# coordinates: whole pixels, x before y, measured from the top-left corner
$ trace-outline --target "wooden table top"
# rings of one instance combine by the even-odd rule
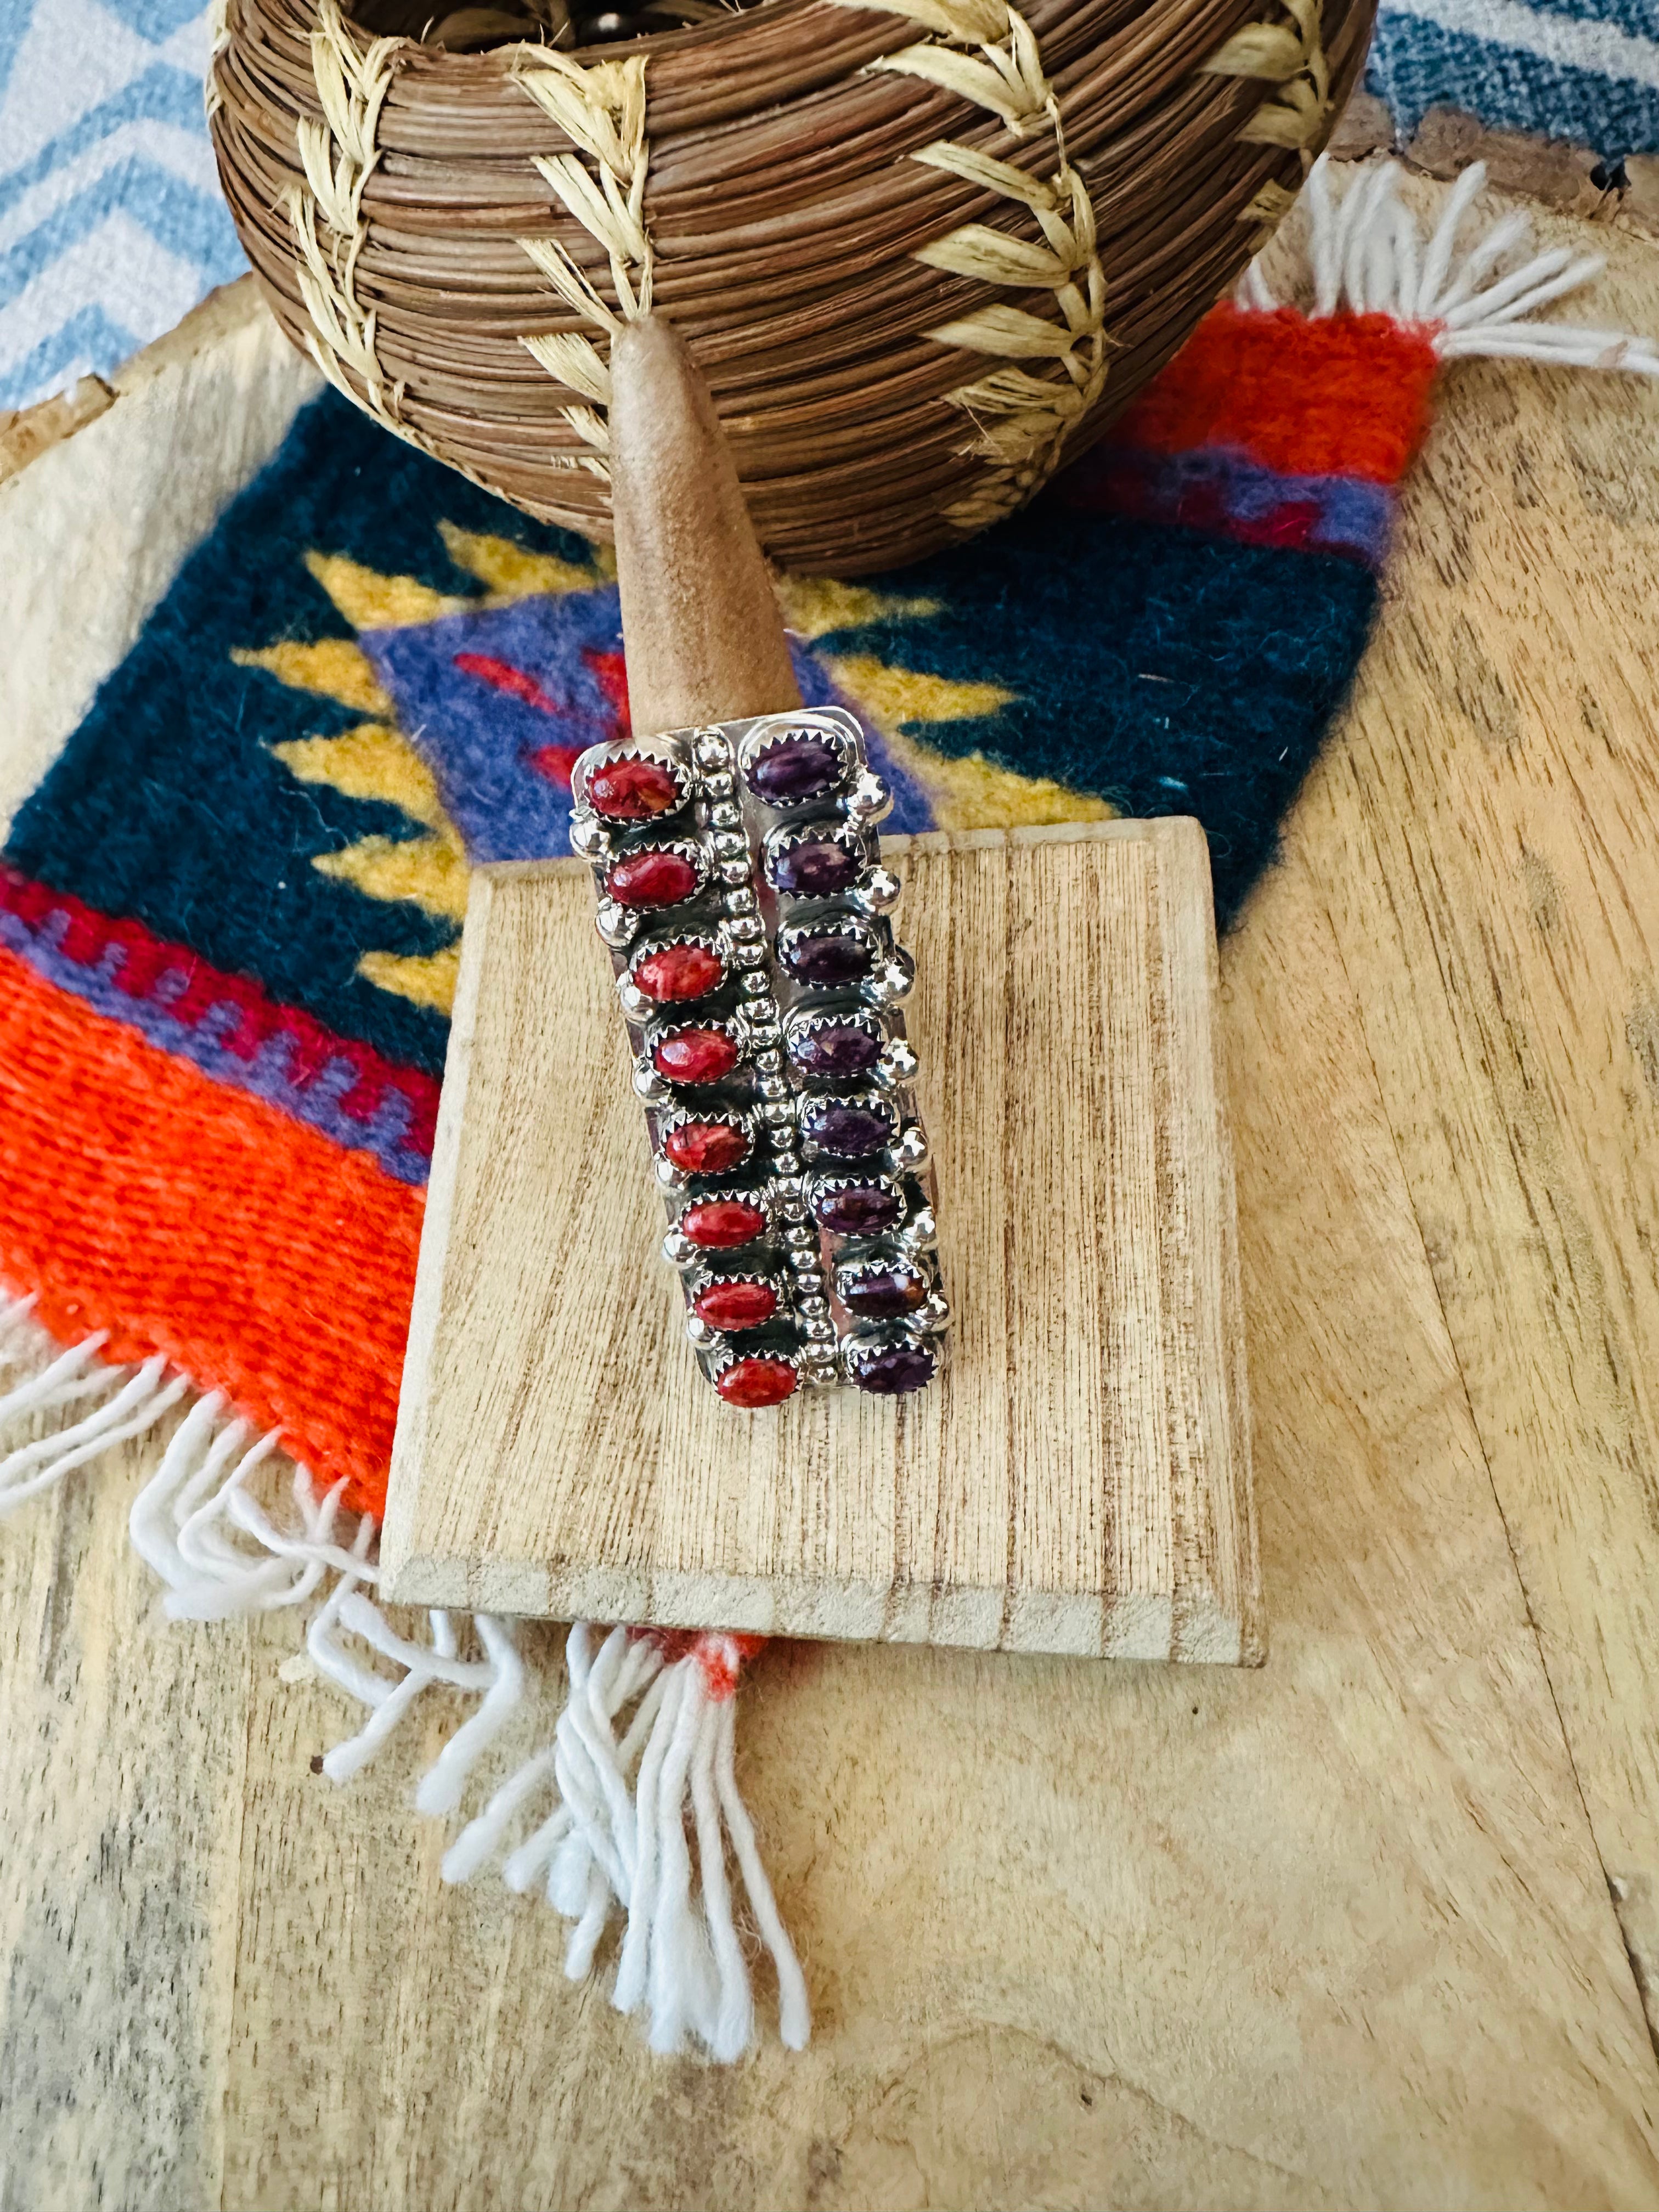
[[[815,2039],[801,2057],[768,2040],[738,2069],[653,2060],[596,1982],[565,1983],[561,1922],[491,1882],[441,1887],[442,1834],[407,1804],[415,1759],[337,1790],[309,1763],[342,1729],[335,1693],[279,1668],[301,1639],[295,1620],[173,1630],[125,1535],[135,1466],[84,1473],[1,1540],[0,2206],[487,2208],[1650,2206],[1659,2203],[1659,387],[1509,365],[1464,367],[1412,483],[1382,623],[1351,708],[1288,824],[1284,856],[1221,955],[1270,1655],[1259,1674],[797,1643],[769,1649],[741,1693],[740,1776],[814,1994]],[[1612,230],[1595,320],[1659,331],[1659,251]],[[422,1762],[453,1719],[430,1715]]]

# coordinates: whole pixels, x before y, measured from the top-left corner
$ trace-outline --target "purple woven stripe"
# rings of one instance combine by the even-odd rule
[[[1224,529],[1255,543],[1279,542],[1358,558],[1379,569],[1388,554],[1395,499],[1389,489],[1365,480],[1341,476],[1285,476],[1267,469],[1237,452],[1207,447],[1170,456],[1149,455],[1126,446],[1104,453],[1101,465],[1109,474],[1117,504],[1147,519]]]
[[[230,1000],[216,1006],[192,1024],[179,1020],[155,999],[129,995],[116,982],[123,951],[112,944],[94,965],[76,962],[58,948],[70,916],[56,913],[41,930],[33,930],[20,916],[0,908],[0,943],[26,960],[45,979],[106,1015],[138,1030],[151,1044],[191,1062],[209,1076],[252,1094],[317,1129],[343,1148],[370,1152],[390,1175],[416,1188],[427,1182],[430,1161],[404,1142],[414,1109],[406,1094],[390,1085],[373,1117],[363,1121],[343,1110],[338,1102],[359,1079],[359,1069],[348,1059],[338,1056],[301,1083],[290,1073],[295,1042],[282,1033],[270,1036],[250,1060],[228,1048],[224,1040],[241,1028],[246,1009]]]

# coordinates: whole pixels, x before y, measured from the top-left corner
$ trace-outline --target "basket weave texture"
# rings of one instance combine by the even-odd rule
[[[710,383],[767,550],[799,572],[854,574],[922,557],[1010,512],[1121,412],[1281,220],[1362,67],[1374,0],[771,0],[712,24],[571,57],[532,43],[456,55],[397,34],[398,0],[362,0],[352,21],[330,0],[221,0],[207,98],[222,177],[246,250],[283,326],[348,396],[393,430],[536,516],[603,539],[610,534],[605,409],[609,337],[625,318],[655,310],[672,318]]]

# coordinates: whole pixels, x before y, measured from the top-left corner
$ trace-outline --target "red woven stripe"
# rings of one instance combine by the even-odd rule
[[[1114,441],[1164,455],[1215,446],[1241,451],[1263,466],[1286,475],[1340,475],[1389,485],[1401,482],[1425,434],[1437,364],[1430,329],[1376,314],[1310,319],[1291,308],[1265,313],[1222,304],[1206,317],[1186,346],[1135,401],[1111,434]]]
[[[0,949],[0,1280],[13,1292],[38,1292],[40,1319],[64,1344],[101,1328],[112,1333],[107,1357],[128,1362],[160,1351],[201,1386],[221,1389],[261,1429],[279,1428],[286,1445],[325,1483],[347,1475],[356,1508],[382,1513],[423,1203],[421,1194],[284,1113],[210,1079],[44,981],[17,957]]]
[[[365,1043],[337,1036],[301,1010],[279,1004],[252,979],[216,969],[188,947],[167,943],[133,919],[111,919],[70,894],[52,890],[0,863],[0,908],[15,915],[33,931],[62,916],[58,948],[66,958],[95,969],[112,945],[122,956],[112,975],[116,988],[134,1000],[154,998],[165,981],[171,986],[165,1009],[173,1018],[192,1027],[210,1012],[231,1004],[242,1013],[240,1026],[222,1041],[226,1049],[251,1062],[274,1034],[289,1040],[287,1080],[304,1086],[331,1063],[346,1060],[356,1070],[356,1078],[337,1101],[342,1112],[365,1123],[373,1121],[389,1089],[403,1092],[412,1109],[403,1141],[412,1151],[430,1156],[440,1092],[438,1081],[421,1071],[392,1062]]]

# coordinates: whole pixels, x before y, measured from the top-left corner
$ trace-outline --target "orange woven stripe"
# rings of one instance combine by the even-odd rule
[[[1389,486],[1401,481],[1426,429],[1430,398],[1437,368],[1431,330],[1374,313],[1310,319],[1293,309],[1261,313],[1224,303],[1208,314],[1185,347],[1133,403],[1112,433],[1115,441],[1166,455],[1205,447],[1241,450],[1262,466],[1285,475],[1355,477]]]
[[[423,1203],[422,1194],[260,1100],[219,1084],[43,981],[11,953],[0,949],[0,1279],[11,1291],[39,1293],[39,1317],[66,1345],[100,1328],[112,1332],[107,1357],[129,1362],[160,1351],[201,1386],[221,1389],[262,1429],[278,1427],[289,1449],[326,1483],[348,1475],[356,1508],[382,1513]]]

